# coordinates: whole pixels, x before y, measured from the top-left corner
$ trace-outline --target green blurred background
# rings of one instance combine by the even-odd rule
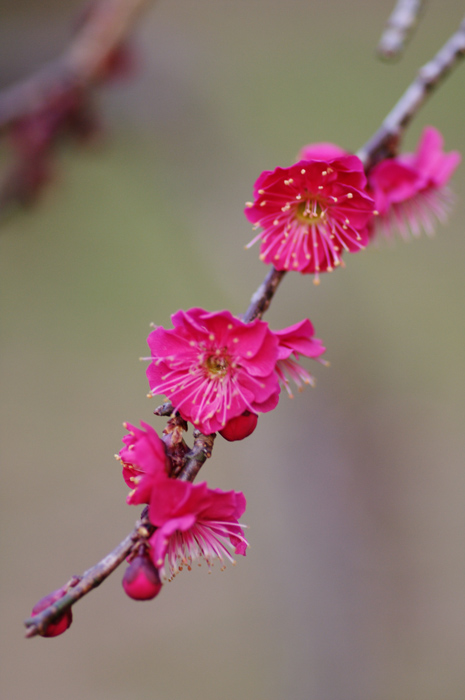
[[[390,66],[377,61],[373,51],[392,5],[389,1],[161,0],[146,12],[133,36],[140,69],[132,81],[103,88],[98,98],[107,130],[103,143],[93,148],[64,147],[57,156],[58,179],[35,207],[10,217],[1,227],[2,429],[2,699],[213,700],[220,698],[251,700],[462,700],[465,696],[465,527],[464,216],[465,172],[463,164],[453,179],[458,201],[448,226],[439,227],[436,238],[376,247],[346,258],[347,268],[323,277],[317,289],[308,277],[287,275],[266,319],[274,329],[310,317],[328,349],[329,369],[316,365],[317,386],[261,418],[255,434],[243,443],[227,444],[219,438],[204,474],[211,486],[245,491],[251,551],[236,567],[208,576],[205,568],[178,577],[156,600],[145,604],[129,600],[120,588],[122,569],[76,606],[73,627],[60,638],[24,640],[22,622],[37,599],[95,563],[125,536],[139,513],[125,504],[126,489],[112,455],[120,449],[124,421],[150,420],[155,403],[148,401],[143,356],[150,322],[167,325],[172,312],[193,306],[242,312],[264,275],[257,248],[243,250],[253,233],[241,210],[260,171],[291,163],[302,144],[326,139],[355,151],[374,131],[423,63],[440,47],[461,20],[461,2],[432,2],[403,61]],[[63,50],[79,2],[1,0],[0,61],[2,86],[19,79]],[[465,150],[465,67],[460,67],[439,90],[410,127],[404,145],[413,149],[425,124],[433,124],[443,132],[447,149]],[[4,145],[0,154],[5,168],[9,155]]]

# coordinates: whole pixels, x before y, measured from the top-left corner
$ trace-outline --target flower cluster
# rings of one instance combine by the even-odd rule
[[[206,434],[218,431],[228,440],[242,439],[255,430],[258,413],[272,410],[278,402],[281,386],[285,386],[290,396],[289,377],[301,388],[303,383],[312,383],[312,377],[297,361],[301,355],[318,360],[325,350],[308,319],[279,331],[273,331],[260,319],[247,325],[228,311],[210,312],[195,308],[172,315],[173,329],[155,328],[148,338],[151,354],[147,374],[152,393],[164,393],[172,403],[174,412]],[[149,424],[142,423],[140,428],[127,424],[128,433],[123,439],[124,446],[117,457],[122,463],[124,480],[131,490],[127,498],[129,505],[148,504],[148,516],[153,532],[130,560],[122,582],[126,593],[136,600],[152,599],[160,592],[163,579],[170,579],[185,567],[189,570],[195,560],[204,559],[210,568],[214,559],[234,561],[233,554],[245,555],[248,544],[239,520],[245,510],[246,502],[243,493],[209,488],[206,483],[195,484],[175,478],[169,455],[173,445],[169,430],[163,441]]]
[[[209,312],[195,308],[187,311],[180,311],[172,316],[173,329],[155,328],[147,339],[151,353],[147,374],[152,394],[165,394],[171,401],[175,411],[205,434],[224,430],[229,422],[247,412],[254,414],[272,411],[278,403],[283,374],[281,361],[287,360],[292,353],[314,358],[318,357],[326,350],[318,339],[313,338],[313,327],[309,320],[274,333],[265,322],[258,319],[248,324],[233,316],[229,311]],[[294,365],[290,375],[310,381],[310,374],[298,373]]]
[[[262,173],[255,185],[254,201],[248,203],[245,212],[248,219],[262,230],[255,240],[261,239],[261,259],[279,270],[294,270],[317,275],[341,264],[343,251],[356,252],[367,246],[375,228],[373,214],[378,214],[379,225],[390,231],[395,221],[404,234],[407,227],[416,235],[420,226],[430,231],[431,215],[442,218],[447,197],[445,186],[461,157],[456,153],[443,154],[441,135],[431,127],[424,130],[417,152],[386,160],[372,168],[367,181],[361,161],[330,142],[304,146],[295,165]],[[247,324],[227,311],[208,312],[198,307],[172,315],[173,328],[156,327],[147,338],[150,352],[147,375],[152,395],[163,394],[170,400],[173,412],[206,435],[218,432],[228,440],[242,439],[254,431],[259,413],[271,411],[277,405],[282,386],[292,398],[290,379],[300,388],[314,379],[299,362],[300,356],[321,360],[325,350],[308,319],[274,332],[259,318]],[[132,557],[122,583],[128,595],[136,599],[152,599],[161,589],[162,579],[171,578],[198,559],[205,559],[210,568],[214,559],[233,561],[233,553],[245,555],[248,544],[239,520],[247,505],[243,493],[209,488],[206,483],[197,484],[174,478],[166,450],[172,446],[166,433],[166,445],[149,425],[143,423],[141,429],[129,425],[119,457],[123,465],[123,476],[131,490],[126,500],[131,504],[148,504],[148,516],[153,532]]]
[[[442,136],[435,128],[427,127],[423,132],[417,151],[384,160],[373,167],[366,177],[360,160],[334,144],[325,142],[306,145],[299,153],[298,162],[290,167],[263,172],[255,183],[254,201],[246,203],[245,215],[255,228],[262,229],[247,247],[261,239],[260,259],[278,270],[289,270],[315,274],[315,282],[319,282],[319,272],[329,272],[342,263],[342,253],[356,252],[364,248],[379,229],[390,237],[396,228],[405,239],[410,232],[416,237],[422,229],[432,234],[435,220],[444,221],[450,207],[451,196],[446,184],[460,161],[460,154],[456,152],[444,153]]]
[[[123,580],[124,590],[134,599],[143,600],[155,597],[161,589],[161,579],[171,579],[185,567],[189,570],[195,560],[204,559],[210,569],[214,559],[234,561],[233,554],[245,555],[248,544],[239,521],[247,506],[243,493],[209,488],[206,483],[194,484],[169,477],[169,460],[164,450],[163,442],[149,425],[143,424],[142,430],[128,425],[129,433],[123,439],[125,446],[117,456],[123,465],[123,478],[134,489],[128,502],[132,504],[147,503],[149,519],[154,531],[143,548],[131,560]]]
[[[211,312],[198,308],[178,311],[171,317],[173,328],[155,327],[147,339],[150,351],[147,374],[151,395],[164,394],[171,417],[161,439],[149,423],[142,423],[140,428],[125,423],[124,446],[116,457],[121,462],[123,478],[130,490],[126,500],[129,505],[146,505],[131,548],[122,584],[127,595],[136,600],[150,600],[160,593],[164,580],[171,580],[178,572],[204,560],[210,570],[217,558],[223,570],[226,561],[234,563],[234,555],[245,556],[248,545],[240,519],[247,508],[244,493],[210,488],[205,482],[193,485],[189,462],[192,455],[181,436],[189,421],[198,431],[193,434],[212,441],[217,431],[228,441],[244,439],[256,429],[259,414],[275,409],[283,387],[292,399],[291,379],[301,391],[305,383],[313,385],[313,377],[299,362],[301,356],[320,361],[325,349],[308,319],[274,332],[261,318],[247,323],[226,310]],[[341,264],[343,252],[357,252],[366,246],[379,228],[389,235],[398,227],[402,235],[431,232],[434,219],[444,219],[450,198],[446,185],[461,158],[457,152],[444,153],[442,136],[433,127],[425,128],[416,152],[378,162],[365,176],[361,160],[329,142],[308,145],[302,149],[294,166],[263,172],[255,184],[254,201],[246,204],[246,217],[263,231],[251,242],[261,239],[261,259],[279,271],[295,270],[317,276]],[[71,608],[57,608],[44,636],[57,636],[66,630],[72,622]],[[33,608],[34,615],[62,599],[77,579],[43,599]]]

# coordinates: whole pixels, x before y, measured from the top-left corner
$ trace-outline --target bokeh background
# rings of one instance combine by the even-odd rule
[[[1,222],[2,438],[2,528],[1,697],[7,700],[123,700],[240,699],[253,700],[462,700],[465,696],[465,407],[464,234],[465,166],[453,178],[458,201],[448,226],[439,227],[436,238],[380,246],[346,258],[347,268],[323,277],[318,289],[308,277],[288,274],[266,318],[275,329],[309,316],[326,345],[331,368],[316,366],[317,385],[262,418],[254,435],[242,443],[217,442],[212,459],[202,470],[211,486],[245,491],[251,550],[236,567],[208,576],[205,567],[179,577],[154,601],[142,604],[126,598],[120,584],[122,569],[76,606],[73,627],[60,638],[24,640],[22,621],[39,598],[96,562],[128,533],[139,513],[125,504],[126,489],[112,455],[120,449],[123,421],[154,420],[143,365],[149,322],[166,325],[176,309],[198,306],[241,313],[266,273],[255,249],[243,250],[253,234],[241,210],[260,171],[291,163],[302,144],[326,139],[354,151],[371,135],[423,63],[442,45],[461,20],[461,3],[451,0],[432,2],[402,62],[385,66],[373,53],[392,2],[329,0],[159,0],[146,12],[133,35],[139,70],[130,81],[102,89],[98,97],[107,131],[102,142],[86,150],[64,145],[57,157],[58,179],[35,206]],[[5,87],[61,52],[80,2],[1,0],[0,73]],[[413,150],[424,125],[433,124],[444,133],[447,149],[465,150],[465,66],[454,72],[416,118],[405,138],[405,149]],[[10,154],[3,142],[0,159],[5,168]]]

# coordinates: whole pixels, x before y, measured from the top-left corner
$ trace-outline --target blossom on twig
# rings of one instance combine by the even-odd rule
[[[380,215],[373,221],[373,233],[380,231],[388,237],[392,237],[394,231],[398,230],[404,239],[408,239],[410,233],[417,238],[423,229],[429,235],[434,234],[434,226],[436,219],[444,223],[452,202],[451,193],[446,184],[462,158],[456,150],[445,154],[443,150],[443,138],[438,130],[431,126],[424,129],[416,153],[407,153],[381,161],[370,172],[368,178],[369,186],[375,200],[375,206]]]
[[[278,270],[292,270],[316,275],[315,282],[319,280],[319,273],[331,271],[342,262],[343,251],[356,252],[364,248],[368,242],[367,225],[373,214],[374,202],[366,192],[366,179],[361,161],[355,156],[345,155],[333,156],[341,149],[331,144],[314,144],[315,154],[306,147],[306,155],[313,154],[313,158],[300,161],[290,167],[263,172],[256,182],[254,189],[254,201],[246,203],[245,214],[249,221],[262,230],[247,247],[261,239],[260,259]],[[325,160],[314,156],[325,155]]]
[[[194,561],[200,558],[206,560],[209,569],[216,557],[222,562],[226,559],[234,563],[231,551],[245,556],[248,544],[238,520],[245,511],[246,501],[243,493],[234,491],[224,492],[219,489],[209,489],[206,483],[195,484],[174,479],[161,479],[152,492],[149,507],[149,517],[152,524],[157,528],[149,541],[151,547],[149,551],[155,566],[160,572],[160,576],[171,578],[185,566],[189,569]],[[165,558],[167,558],[167,570],[165,566]]]
[[[227,422],[248,410],[254,413],[267,412],[275,408],[278,402],[280,389],[275,370],[278,342],[266,323],[260,320],[247,324],[235,317],[229,311],[207,312],[197,307],[186,311],[179,311],[172,316],[173,329],[155,328],[147,339],[151,353],[147,374],[152,394],[165,394],[171,401],[175,410],[186,420],[192,422],[203,434],[210,434],[224,428]]]

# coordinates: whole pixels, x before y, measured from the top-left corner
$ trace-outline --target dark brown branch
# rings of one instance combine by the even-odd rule
[[[192,482],[207,459],[211,457],[213,445],[216,435],[215,433],[208,435],[204,435],[197,430],[194,430],[194,447],[186,455],[186,461],[185,465],[179,474],[177,478],[183,481],[188,481]]]
[[[167,453],[169,456],[171,464],[171,469],[170,476],[176,478],[185,465],[188,458],[189,448],[184,439],[184,433],[188,427],[187,423],[178,413],[172,414],[172,405],[170,417],[163,431],[163,439]]]
[[[449,39],[432,60],[427,63],[420,69],[416,78],[385,119],[381,127],[367,143],[357,153],[367,170],[383,159],[396,155],[401,136],[405,128],[433,90],[458,62],[465,53],[465,20],[463,20],[457,32]]]
[[[249,307],[241,319],[246,323],[249,323],[258,318],[260,319],[268,308],[280,282],[286,273],[286,271],[278,271],[274,268],[271,268],[265,279],[252,297]]]
[[[389,59],[397,58],[403,50],[407,42],[410,38],[418,22],[422,10],[423,0],[398,0],[398,1],[387,23],[379,43],[377,51],[380,56],[385,59]]]
[[[80,577],[73,577],[69,583],[69,590],[63,597],[36,615],[25,620],[24,624],[27,628],[26,637],[31,637],[42,634],[46,631],[49,624],[53,622],[69,608],[81,598],[102,583],[127,557],[136,548],[154,532],[154,527],[145,516],[135,526],[132,532],[111,552],[93,567],[88,570]]]

